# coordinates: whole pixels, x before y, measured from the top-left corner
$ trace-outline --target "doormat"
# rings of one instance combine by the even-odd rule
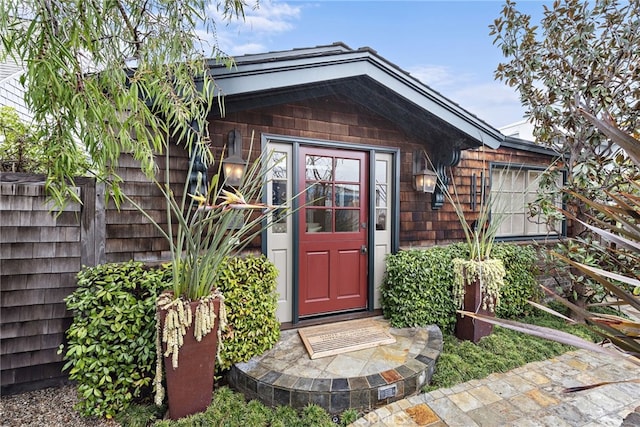
[[[298,330],[300,336],[309,354],[311,359],[315,359],[373,347],[380,345],[395,343],[396,339],[388,332],[388,327],[381,323],[370,319],[359,319],[355,320],[302,328]]]

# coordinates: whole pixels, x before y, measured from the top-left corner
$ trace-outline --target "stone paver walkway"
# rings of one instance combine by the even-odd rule
[[[575,393],[562,393],[564,388],[601,382],[640,378],[640,370],[636,364],[613,357],[579,349],[546,361],[532,363],[505,373],[493,374],[484,379],[471,381],[448,388],[421,394],[398,401],[369,413],[351,425],[356,427],[427,426],[431,427],[450,426],[474,427],[479,426],[546,426],[553,427],[576,426],[590,427],[603,426],[621,426],[626,416],[625,427],[633,425],[640,417],[626,417],[640,406],[640,383],[617,383]]]

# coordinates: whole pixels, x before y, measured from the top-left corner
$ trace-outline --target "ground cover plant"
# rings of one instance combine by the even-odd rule
[[[499,327],[495,327],[492,334],[483,338],[476,344],[469,341],[461,341],[449,334],[444,335],[444,348],[436,364],[435,372],[429,385],[424,387],[423,391],[427,392],[441,388],[447,388],[462,382],[484,378],[492,373],[508,371],[531,362],[545,360],[562,354],[576,348],[570,346],[524,334]],[[598,341],[597,335],[581,325],[572,325],[550,314],[539,311],[526,316],[522,320],[528,323],[562,330],[592,341]]]
[[[132,406],[125,412],[117,416],[116,420],[124,426],[135,427],[144,427],[152,424],[157,427],[226,426],[268,427],[335,427],[336,424],[344,426],[356,420],[357,414],[349,410],[335,420],[321,407],[311,404],[306,407],[299,412],[289,406],[270,408],[255,400],[247,402],[242,394],[237,393],[226,387],[221,387],[215,391],[212,402],[206,411],[176,421],[168,420],[161,420],[162,416],[154,406]]]

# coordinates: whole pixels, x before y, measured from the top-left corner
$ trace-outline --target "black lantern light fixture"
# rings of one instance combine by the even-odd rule
[[[438,182],[438,177],[436,173],[428,167],[428,164],[425,153],[419,150],[414,152],[413,159],[413,187],[417,192],[428,193],[434,193]]]
[[[242,182],[246,168],[247,162],[242,157],[242,137],[240,131],[235,129],[228,133],[228,157],[223,159],[222,163],[226,184],[232,186],[239,186]]]

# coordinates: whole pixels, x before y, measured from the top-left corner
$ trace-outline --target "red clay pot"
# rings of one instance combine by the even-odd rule
[[[462,340],[469,340],[476,343],[483,337],[492,333],[493,325],[470,317],[457,314],[457,319],[455,327],[455,336]],[[482,301],[483,295],[480,288],[479,279],[470,284],[465,283],[465,292],[463,306],[463,310],[480,314],[494,317],[495,313],[488,310],[482,309]]]
[[[167,417],[176,420],[200,412],[205,411],[212,401],[214,383],[215,363],[217,352],[217,333],[219,322],[220,301],[216,299],[214,303],[216,317],[214,329],[199,342],[195,338],[193,332],[193,325],[187,329],[183,346],[179,349],[178,369],[173,369],[171,357],[164,357],[164,365],[166,376],[166,386],[169,410]],[[166,311],[159,310],[161,326],[165,324]],[[198,302],[191,302],[191,310],[194,318]],[[164,343],[163,353],[166,349]]]

